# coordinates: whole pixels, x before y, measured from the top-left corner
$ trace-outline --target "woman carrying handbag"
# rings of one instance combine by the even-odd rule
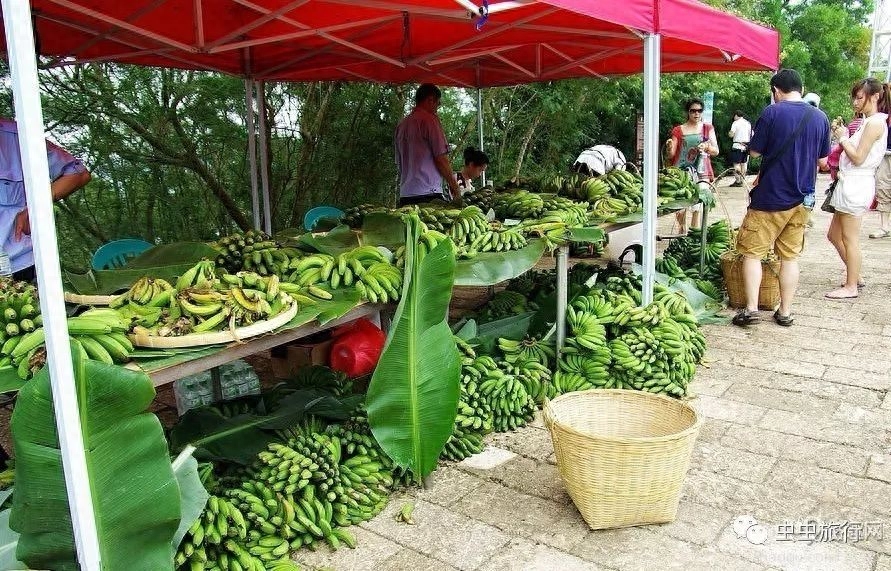
[[[860,233],[862,216],[869,208],[875,195],[875,172],[884,156],[887,136],[888,105],[891,99],[887,86],[872,77],[856,82],[851,91],[852,104],[855,115],[861,113],[865,119],[850,138],[844,126],[838,126],[834,132],[842,151],[839,161],[838,179],[829,202],[834,211],[827,236],[837,251],[846,268],[846,277],[842,286],[825,294],[828,299],[849,299],[858,297],[858,286],[862,287],[860,276],[862,257],[860,246]]]

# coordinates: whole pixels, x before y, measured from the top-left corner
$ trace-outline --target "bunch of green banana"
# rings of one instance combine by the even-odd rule
[[[536,190],[542,193],[557,194],[562,194],[570,196],[578,196],[579,187],[587,177],[578,173],[574,173],[569,175],[553,175],[545,177],[528,185],[531,190]]]
[[[641,327],[635,327],[610,342],[610,347],[613,355],[612,376],[606,387],[629,388],[657,393],[667,393],[679,397],[685,395],[687,384],[695,372],[695,358],[691,344],[683,340],[683,330],[677,322],[670,318],[665,318],[657,327],[651,330]]]
[[[415,264],[421,264],[428,253],[434,250],[442,241],[448,241],[452,248],[455,249],[454,242],[444,234],[435,230],[425,229],[422,223],[418,242],[414,250],[415,254]],[[403,268],[405,264],[404,257],[404,250],[402,250],[402,262],[398,261],[401,253],[397,249],[397,259],[396,268]]]
[[[409,206],[401,208],[396,212],[416,212],[423,223],[430,229],[436,230],[440,232],[448,232],[452,226],[454,221],[458,216],[461,210],[455,209],[448,209],[429,205],[431,206]]]
[[[641,297],[642,283],[640,275],[626,274],[621,276],[615,275],[607,277],[604,281],[606,290],[619,295],[623,295],[631,298],[631,305],[639,305],[643,302]]]
[[[295,267],[299,264],[305,254],[293,247],[283,247],[271,239],[246,246],[243,251],[242,270],[255,272],[260,275],[265,276],[277,275],[283,281],[292,275]]]
[[[568,226],[561,215],[550,215],[542,218],[530,219],[525,221],[517,226],[516,229],[528,235],[534,235],[544,238],[550,249],[554,249],[559,246],[565,245],[569,240]]]
[[[516,219],[523,219],[538,218],[544,209],[544,203],[541,196],[525,190],[517,190],[497,193],[494,197],[491,205],[499,219],[503,220],[511,218]]]
[[[675,257],[667,253],[662,256],[656,258],[655,268],[657,272],[664,274],[674,279],[685,279],[687,276],[683,269],[679,265]]]
[[[720,264],[720,256],[733,247],[733,239],[729,223],[725,220],[720,220],[709,225],[706,236],[705,266],[700,272],[702,229],[691,229],[686,236],[672,240],[663,257],[673,257],[688,278],[709,280],[719,292],[723,287],[723,276]],[[721,300],[721,296],[711,296]]]
[[[615,315],[614,325],[621,327],[639,327],[648,328],[657,326],[668,314],[666,308],[660,303],[652,303],[646,307],[636,306],[630,307]]]
[[[162,308],[169,305],[171,298],[176,292],[175,287],[165,280],[145,277],[139,279],[125,292],[112,299],[108,306],[113,309],[119,309],[129,305],[154,308]],[[213,276],[213,267],[211,262],[210,275]],[[202,273],[202,279],[207,275]]]
[[[612,361],[612,355],[611,348],[607,345],[595,350],[570,350],[561,353],[559,364],[559,371],[562,375],[559,383],[555,376],[554,383],[557,387],[559,393],[566,392],[566,386],[575,386],[575,376],[580,377],[591,386],[585,388],[601,387],[605,386],[609,378]],[[585,390],[576,388],[570,390]]]
[[[457,212],[457,215],[453,217],[453,222],[447,232],[447,235],[452,238],[456,246],[471,246],[482,235],[486,233],[490,230],[490,224],[485,215],[479,207],[471,205]]]
[[[330,451],[320,454],[310,448],[302,441],[291,440],[288,444],[274,442],[269,444],[266,450],[259,453],[252,472],[253,479],[264,482],[276,492],[292,495],[311,483],[317,485],[324,494],[331,493],[330,502],[335,499],[333,488],[338,477],[337,464]]]
[[[482,452],[485,446],[482,435],[478,432],[474,431],[466,431],[456,427],[445,444],[440,456],[441,459],[453,461],[460,461],[468,457]]]
[[[551,195],[543,195],[544,206],[543,217],[557,216],[569,226],[581,226],[587,224],[589,206],[589,202],[577,202],[561,196]]]
[[[495,293],[491,299],[477,312],[476,317],[478,323],[484,323],[528,312],[537,309],[537,305],[530,302],[524,294],[509,290],[503,290]]]
[[[179,291],[191,288],[202,289],[209,289],[214,287],[218,282],[215,272],[215,263],[210,260],[204,259],[178,277],[174,288]]]
[[[589,202],[593,202],[601,198],[606,197],[610,194],[610,188],[602,178],[598,177],[590,177],[581,182],[577,192],[576,197],[581,198]]]
[[[457,336],[453,336],[457,347],[463,358],[467,358],[472,359],[476,358],[477,354],[473,346],[463,339]]]
[[[553,378],[554,392],[559,395],[567,393],[592,389],[595,386],[584,376],[577,373],[567,372],[560,370],[555,373]]]
[[[654,301],[662,305],[669,316],[688,315],[694,315],[694,311],[683,292],[666,289],[654,290]]]
[[[658,176],[658,195],[673,200],[690,200],[698,196],[699,191],[697,185],[691,178],[687,170],[672,166],[660,170]]]
[[[252,229],[242,233],[235,233],[224,237],[215,242],[209,244],[219,252],[215,261],[217,267],[231,273],[235,273],[244,269],[249,269],[263,265],[265,270],[270,270],[266,263],[265,255],[261,253],[259,259],[255,260],[253,256],[254,251],[261,252],[266,249],[272,248],[275,244],[267,233],[258,230]],[[299,251],[291,249],[298,257],[300,256]]]
[[[471,253],[480,252],[494,252],[515,250],[523,248],[527,245],[527,240],[520,230],[510,227],[503,227],[489,229],[476,235],[476,236],[466,249]]]
[[[390,210],[382,206],[365,203],[345,209],[341,222],[353,228],[361,228],[366,214],[377,212],[385,212]]]
[[[494,430],[501,432],[515,429],[523,426],[532,420],[536,407],[535,401],[527,392],[523,384],[513,376],[505,373],[495,360],[488,356],[480,356],[474,360],[472,368],[480,372],[477,390],[483,400],[487,400],[492,411],[492,425]]]
[[[540,339],[536,336],[532,336],[526,335],[521,341],[504,338],[497,339],[498,346],[503,355],[505,360],[509,363],[514,363],[519,361],[526,362],[536,362],[546,366],[556,357],[556,353],[555,349],[550,342]]]
[[[462,366],[462,373],[460,381],[460,393],[455,425],[455,430],[474,431],[485,434],[493,430],[493,417],[491,404],[479,390],[480,385],[487,377],[490,368],[488,365],[491,358],[474,358],[466,357]]]
[[[10,338],[34,331],[42,325],[37,290],[33,285],[27,282],[18,282],[4,277],[0,282],[0,344]]]
[[[567,309],[567,320],[566,320],[568,339],[571,339],[573,343],[569,345],[591,350],[595,350],[606,345],[606,328],[601,322],[598,314],[583,310],[577,310],[571,304]]]
[[[545,400],[556,396],[550,368],[542,363],[532,360],[524,360],[520,359],[513,362],[514,363],[503,362],[500,365],[507,374],[512,375],[522,384],[529,395],[540,406]]]
[[[248,531],[247,521],[239,508],[226,498],[210,495],[201,516],[192,524],[179,546],[175,558],[176,567],[184,566],[188,561],[196,561],[202,563],[210,561],[206,548],[210,546],[221,546],[230,538],[246,539]],[[227,561],[225,569],[230,568]]]

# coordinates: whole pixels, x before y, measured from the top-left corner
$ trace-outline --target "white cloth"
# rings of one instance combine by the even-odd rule
[[[474,192],[475,188],[471,179],[464,178],[460,171],[454,173],[455,177],[462,195]]]
[[[731,124],[730,132],[733,143],[733,148],[740,149],[745,149],[747,144],[750,142],[752,133],[752,127],[750,122],[741,116]]]
[[[863,215],[869,208],[875,195],[875,173],[885,154],[887,138],[887,121],[888,115],[883,113],[876,113],[863,122],[849,139],[850,143],[856,147],[859,143],[867,125],[879,121],[883,129],[883,133],[873,144],[868,151],[866,159],[859,165],[854,165],[845,152],[840,155],[838,181],[830,203],[837,211],[857,216]]]
[[[603,175],[617,168],[623,170],[627,161],[623,153],[614,147],[607,145],[596,145],[583,151],[576,160],[573,166],[576,170],[578,166],[582,164],[587,166],[594,175]]]

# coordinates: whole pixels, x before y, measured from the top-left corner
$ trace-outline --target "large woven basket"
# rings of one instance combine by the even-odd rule
[[[593,530],[669,522],[675,520],[682,487],[700,425],[698,415],[692,407],[676,399],[640,391],[612,389],[596,389],[564,394],[545,404],[544,417],[552,437],[559,470],[568,492],[584,519]]]
[[[743,256],[734,251],[728,251],[721,255],[720,260],[722,272],[729,299],[729,305],[733,308],[743,308],[747,306],[742,274]],[[759,291],[758,307],[762,310],[773,310],[778,306],[780,299],[779,279],[780,263],[776,258],[769,260],[762,260],[762,279]]]

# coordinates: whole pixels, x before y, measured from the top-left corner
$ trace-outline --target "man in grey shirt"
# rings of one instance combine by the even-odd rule
[[[442,92],[434,84],[421,84],[415,94],[415,108],[398,125],[395,134],[395,159],[399,173],[400,194],[399,205],[415,204],[443,197],[442,182],[446,181],[451,195],[446,195],[447,200],[460,196],[458,184],[453,174],[448,155],[449,149],[442,126],[437,114]]]

